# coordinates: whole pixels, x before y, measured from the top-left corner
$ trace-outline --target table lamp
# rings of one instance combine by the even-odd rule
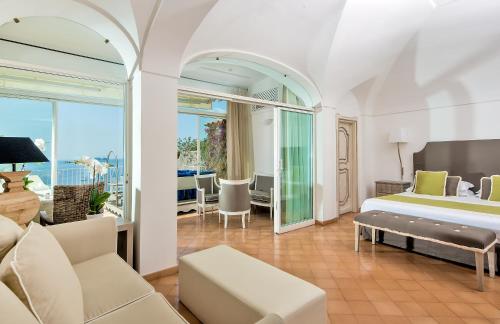
[[[402,162],[401,154],[400,149],[400,144],[409,142],[408,141],[407,137],[407,130],[404,128],[399,128],[390,132],[389,137],[389,143],[393,144],[397,144],[397,148],[398,156],[400,164],[400,172],[401,180],[403,180],[404,174],[404,168]]]
[[[28,223],[35,217],[39,210],[40,204],[38,196],[33,192],[28,190],[24,190],[24,179],[31,171],[22,171],[16,172],[16,163],[45,162],[49,161],[33,142],[30,138],[22,137],[0,137],[0,164],[12,164],[12,172],[0,172],[0,178],[5,180],[4,187],[4,193],[0,194],[0,214],[9,217],[15,221],[20,225],[24,225]]]

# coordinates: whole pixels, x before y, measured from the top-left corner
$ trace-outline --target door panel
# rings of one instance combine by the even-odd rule
[[[277,199],[275,223],[275,232],[280,233],[314,224],[313,207],[313,114],[279,108],[276,114],[275,139],[277,139],[277,158],[275,162],[276,169],[275,186],[275,191]]]
[[[355,210],[353,195],[354,183],[353,175],[354,171],[354,137],[355,128],[353,122],[339,120],[337,136],[338,146],[338,169],[337,173],[338,193],[338,202],[339,214],[344,214]]]

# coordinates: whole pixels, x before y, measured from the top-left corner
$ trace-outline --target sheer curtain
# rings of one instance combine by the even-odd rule
[[[230,102],[228,107],[227,124],[227,168],[228,178],[234,180],[239,180],[249,178],[252,176],[254,169],[253,142],[252,137],[252,127],[251,110],[249,106],[241,103]]]
[[[313,201],[312,192],[313,181],[312,148],[313,143],[312,120],[313,115],[288,111],[281,111],[281,151],[282,167],[281,184],[281,197],[282,201],[281,210],[282,215],[281,220],[282,225],[289,225],[312,219],[313,213],[312,205]]]

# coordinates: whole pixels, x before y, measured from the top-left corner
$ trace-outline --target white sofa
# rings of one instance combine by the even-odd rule
[[[84,323],[103,324],[129,324],[146,323],[150,324],[183,323],[188,323],[165,299],[162,294],[156,293],[153,287],[147,282],[116,254],[116,233],[115,222],[113,218],[102,218],[47,227],[64,251],[80,283],[83,302]],[[0,281],[0,322],[12,324],[34,324],[39,323],[28,307],[5,285]]]
[[[180,258],[179,269],[179,294],[181,302],[189,308],[197,318],[206,324],[254,323],[258,321],[262,323],[319,324],[327,323],[326,293],[321,289],[303,280],[293,276],[270,265],[224,245],[191,254]]]

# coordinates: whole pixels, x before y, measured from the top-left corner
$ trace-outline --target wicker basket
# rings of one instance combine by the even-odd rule
[[[86,215],[89,208],[89,199],[92,185],[56,185],[54,188],[54,194],[53,223],[56,224],[86,220]],[[98,188],[101,193],[104,189],[104,183],[100,183]]]

